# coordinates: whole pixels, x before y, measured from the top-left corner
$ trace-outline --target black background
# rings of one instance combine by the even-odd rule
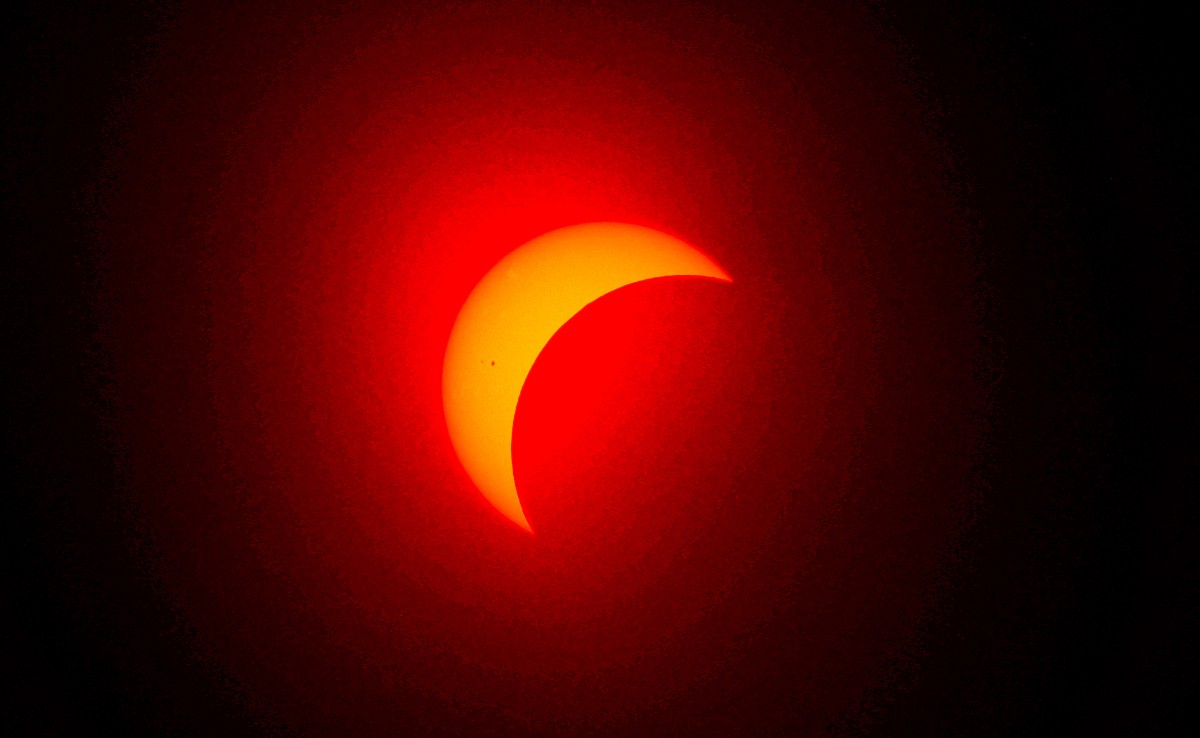
[[[900,686],[879,685],[832,733],[885,735],[1182,734],[1195,687],[1181,642],[1192,619],[1182,603],[1194,588],[1194,426],[1190,413],[1195,348],[1181,304],[1190,282],[1183,262],[1193,243],[1195,116],[1183,113],[1191,96],[1186,35],[1181,17],[1077,5],[921,3],[875,7],[881,32],[899,42],[958,162],[960,194],[983,223],[977,234],[986,330],[1005,346],[1003,378],[995,388],[985,474],[988,488],[998,490],[964,544],[971,553],[952,577],[950,604],[926,629],[926,651],[917,678]],[[96,340],[93,293],[101,260],[92,237],[103,213],[111,111],[151,52],[147,39],[171,17],[171,8],[115,9],[98,4],[7,11],[4,47],[18,75],[5,103],[6,323],[9,336],[5,447],[16,552],[6,609],[17,615],[6,650],[17,711],[4,718],[11,734],[230,735],[272,732],[231,687],[214,682],[190,654],[186,624],[161,596],[140,549],[137,524],[121,501],[118,469],[104,435],[109,417],[106,353]]]

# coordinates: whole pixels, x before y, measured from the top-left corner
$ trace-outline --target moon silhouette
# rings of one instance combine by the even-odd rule
[[[504,257],[478,282],[461,309],[450,334],[443,369],[443,405],[450,437],[461,464],[483,495],[503,514],[526,531],[533,531],[522,509],[515,482],[511,452],[514,417],[522,387],[536,359],[553,335],[586,305],[618,288],[649,279],[673,276],[697,276],[732,282],[728,274],[700,251],[678,239],[649,228],[619,223],[591,223],[562,228],[535,238]]]

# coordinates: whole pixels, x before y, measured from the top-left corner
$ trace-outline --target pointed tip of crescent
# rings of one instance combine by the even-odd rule
[[[524,514],[523,510],[517,509],[513,515],[508,515],[511,521],[531,535],[535,535],[530,524]]]
[[[707,271],[701,275],[714,279],[731,283],[734,281],[729,273],[720,265],[715,261],[709,258],[704,257],[707,262]]]

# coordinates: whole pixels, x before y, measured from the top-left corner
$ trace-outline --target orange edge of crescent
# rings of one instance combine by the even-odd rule
[[[697,276],[732,282],[730,276],[709,258],[685,242],[649,228],[619,223],[591,223],[558,229],[533,239],[504,257],[479,281],[462,306],[449,338],[443,368],[443,405],[451,442],[468,475],[488,501],[513,522],[528,532],[533,532],[521,506],[514,475],[511,451],[513,423],[521,390],[536,359],[554,334],[586,305],[619,288],[656,277]]]

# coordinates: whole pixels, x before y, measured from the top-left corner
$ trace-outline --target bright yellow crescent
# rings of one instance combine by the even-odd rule
[[[591,223],[558,229],[534,239],[507,255],[484,276],[465,301],[450,335],[443,368],[443,404],[450,437],[463,467],[485,497],[501,512],[523,529],[532,532],[518,497],[511,454],[513,423],[522,386],[536,359],[553,335],[583,307],[618,288],[648,279],[671,276],[701,276],[731,282],[729,275],[701,252],[682,241],[652,229],[622,223]]]

